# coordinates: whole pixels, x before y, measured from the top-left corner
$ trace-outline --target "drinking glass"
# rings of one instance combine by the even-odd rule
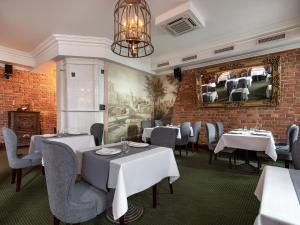
[[[128,142],[126,137],[121,137],[122,151],[124,153],[128,153],[129,149],[128,146]]]

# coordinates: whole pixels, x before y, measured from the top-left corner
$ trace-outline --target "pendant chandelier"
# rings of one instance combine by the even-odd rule
[[[145,0],[118,0],[115,6],[114,13],[114,41],[111,46],[111,50],[115,53],[121,56],[132,58],[138,58],[147,56],[153,54],[154,48],[151,42],[151,15],[149,6]]]

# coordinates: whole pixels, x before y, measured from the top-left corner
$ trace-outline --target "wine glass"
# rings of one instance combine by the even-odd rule
[[[129,150],[128,145],[128,141],[126,137],[121,137],[121,140],[122,150],[124,153],[128,153]]]

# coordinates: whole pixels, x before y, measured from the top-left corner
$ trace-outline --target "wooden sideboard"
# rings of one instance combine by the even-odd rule
[[[9,111],[8,114],[8,127],[12,129],[16,133],[18,140],[18,146],[28,146],[30,143],[30,139],[32,135],[40,134],[40,113],[38,112],[22,111]]]

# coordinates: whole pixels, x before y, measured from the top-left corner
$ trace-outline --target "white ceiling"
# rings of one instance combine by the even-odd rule
[[[204,29],[194,31],[179,37],[173,37],[159,27],[155,27],[154,22],[154,18],[164,12],[182,3],[187,2],[184,0],[148,0],[152,13],[152,34],[154,47],[156,56],[170,53],[198,46],[203,46],[218,42],[221,40],[230,40],[236,36],[243,34],[250,36],[262,31],[266,32],[279,26],[300,23],[300,0],[193,0],[195,5],[205,20],[206,26]],[[0,45],[10,48],[31,52],[35,47],[52,34],[66,34],[90,36],[113,38],[113,10],[115,1],[111,0],[30,0],[23,1],[16,0],[0,0]]]

